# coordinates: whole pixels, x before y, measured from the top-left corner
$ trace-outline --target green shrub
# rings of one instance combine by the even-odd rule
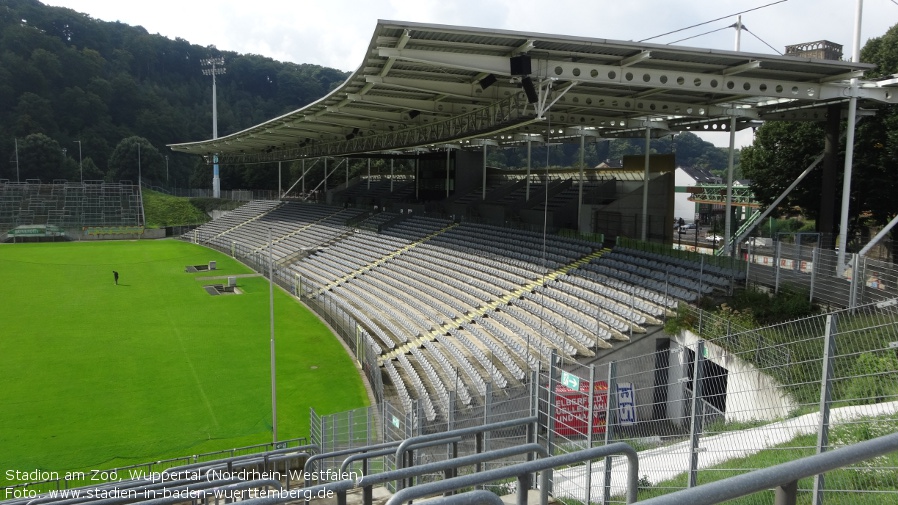
[[[807,290],[784,284],[774,296],[751,287],[735,294],[731,302],[734,309],[738,311],[750,311],[758,325],[765,326],[785,321],[806,317],[815,313],[817,308],[809,301],[809,294]]]
[[[152,228],[206,223],[210,220],[208,215],[190,203],[187,198],[176,197],[144,189],[143,195],[146,226]]]
[[[868,404],[880,403],[898,394],[898,359],[893,355],[888,354],[878,355],[866,352],[856,358],[851,371],[852,378],[848,380],[842,389],[840,397],[853,403]]]

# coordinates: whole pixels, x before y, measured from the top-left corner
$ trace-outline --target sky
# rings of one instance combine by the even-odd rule
[[[100,20],[143,26],[149,33],[183,39],[202,46],[214,45],[217,49],[267,56],[279,61],[316,64],[352,72],[360,65],[378,19],[430,23],[636,41],[726,50],[735,50],[737,13],[748,32],[741,31],[740,50],[771,55],[783,52],[785,46],[824,39],[843,45],[844,59],[850,59],[854,49],[854,29],[859,0],[480,0],[340,0],[318,1],[296,0],[154,0],[150,2],[97,0],[42,0],[44,4],[67,7]],[[870,38],[881,36],[898,21],[898,0],[862,0],[860,47]],[[730,142],[726,133],[707,133],[705,139],[723,147]],[[751,143],[750,129],[737,135],[737,148]]]

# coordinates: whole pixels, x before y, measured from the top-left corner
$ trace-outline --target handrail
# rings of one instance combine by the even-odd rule
[[[334,457],[360,453],[372,450],[391,448],[400,445],[401,441],[392,441],[360,447],[340,450],[327,453],[322,453],[314,455],[307,460],[302,471],[305,473],[310,473],[309,469],[313,469],[312,464],[319,460]]]
[[[495,493],[485,490],[475,490],[459,494],[435,498],[427,501],[428,505],[504,505],[502,499]]]
[[[629,461],[627,481],[627,504],[635,503],[637,498],[638,484],[638,456],[634,449],[626,443],[618,442],[612,444],[508,466],[435,482],[422,484],[398,490],[388,501],[386,505],[399,505],[407,501],[427,496],[513,477],[518,478],[516,505],[527,505],[527,490],[524,485],[529,475],[535,472],[540,472],[540,505],[547,505],[549,472],[544,471],[550,469],[618,454],[626,455]]]
[[[355,454],[346,458],[341,464],[339,473],[343,474],[347,472],[347,467],[353,463],[359,461],[365,461],[372,458],[391,455],[395,451],[391,448],[386,448],[377,450]],[[462,442],[462,437],[454,437],[449,439],[443,439],[427,443],[415,444],[413,448],[417,449],[452,443]],[[368,475],[364,471],[362,475]]]
[[[401,480],[439,471],[444,471],[444,478],[449,479],[455,476],[454,471],[460,467],[523,454],[537,453],[544,457],[548,457],[548,452],[542,445],[531,443],[487,452],[477,453],[471,455],[394,470],[371,475],[364,475],[356,481],[356,487],[363,488],[363,505],[371,505],[373,501],[373,485],[380,484],[392,481],[400,482]],[[338,505],[346,505],[346,498],[345,493],[338,493]],[[520,484],[525,490],[531,488],[528,475],[526,482]]]
[[[175,474],[199,468],[224,464],[231,464],[240,461],[261,457],[277,455],[289,453],[300,452],[310,449],[317,452],[320,448],[315,444],[308,444],[301,446],[291,447],[269,451],[262,453],[254,453],[213,460],[174,467],[164,470],[159,473],[166,474]]]
[[[881,437],[770,467],[657,497],[640,502],[646,505],[670,505],[686,503],[693,505],[712,505],[772,488],[776,488],[775,505],[795,504],[798,480],[892,452],[898,451],[898,432]]]
[[[459,435],[483,434],[484,432],[524,425],[532,424],[538,422],[538,416],[531,416],[525,418],[504,421],[472,427],[458,429],[445,432],[422,435],[408,438],[403,441],[396,450],[395,457],[397,469],[403,468],[404,454],[408,451],[410,445],[428,441],[439,440]]]

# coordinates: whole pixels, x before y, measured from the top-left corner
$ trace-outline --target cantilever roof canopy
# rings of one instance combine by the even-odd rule
[[[217,152],[220,163],[257,163],[310,157],[352,155],[434,147],[439,148],[488,144],[505,145],[531,140],[556,141],[585,135],[593,137],[644,136],[646,128],[659,132],[711,130],[728,131],[732,117],[738,130],[765,120],[823,120],[828,104],[847,101],[852,91],[849,80],[874,67],[868,64],[692,48],[570,36],[379,20],[365,56],[365,61],[339,88],[310,105],[245,130],[216,139],[170,145],[173,150],[207,156]],[[855,90],[858,97],[896,104],[895,91],[861,80]]]

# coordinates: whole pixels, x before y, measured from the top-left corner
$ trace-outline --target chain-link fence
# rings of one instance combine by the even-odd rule
[[[888,299],[898,296],[898,268],[892,263],[853,254],[845,255],[846,268],[839,268],[838,251],[818,248],[815,243],[806,241],[797,243],[777,242],[762,246],[749,246],[745,251],[748,273],[747,282],[754,285],[768,287],[777,292],[783,289],[799,289],[808,293],[809,298],[830,307],[851,307]]]
[[[428,422],[419,402],[413,400],[411,409],[407,410],[393,401],[387,400],[375,406],[335,414],[320,416],[312,412],[312,440],[321,446],[324,453],[334,452],[376,444],[402,441],[416,436],[481,426],[502,421],[527,418],[535,412],[537,390],[531,378],[525,385],[493,391],[489,386],[487,395],[475,404],[465,405],[455,399],[454,393],[449,395],[453,407],[446,410],[448,415]],[[527,431],[525,425],[485,432],[480,437],[470,433],[453,444],[443,443],[415,449],[413,464],[418,465],[496,449],[515,446],[526,443]],[[394,453],[369,458],[367,466],[369,473],[397,469]],[[322,459],[322,467],[338,470],[346,455]],[[526,456],[481,464],[482,469],[524,461]],[[442,478],[441,474],[419,476],[418,482]],[[360,461],[350,467],[351,471],[359,472],[363,469]],[[461,468],[456,474],[461,475],[471,472],[473,468]]]
[[[894,432],[898,426],[898,303],[895,299],[758,329],[742,329],[729,320],[688,307],[682,307],[679,319],[688,329],[671,339],[666,380],[656,381],[654,397],[663,402],[673,436],[669,441],[659,438],[660,447],[648,455],[640,454],[640,473],[645,475],[643,497],[720,479]],[[881,503],[898,500],[898,456],[887,456],[799,483],[799,489],[812,504],[818,496],[825,496],[829,503]],[[663,456],[665,473],[654,472],[654,460]],[[644,433],[632,441],[638,446],[645,442]],[[759,494],[754,500],[772,500]],[[665,368],[654,367],[656,375]],[[683,441],[674,443],[678,434]]]

